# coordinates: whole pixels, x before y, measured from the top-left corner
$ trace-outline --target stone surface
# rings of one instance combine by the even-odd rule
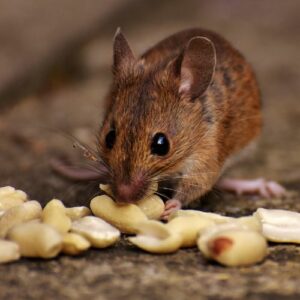
[[[26,1],[14,0],[2,0],[0,6],[0,99],[4,97],[6,98],[18,90],[30,89],[31,86],[37,86],[41,81],[39,77],[43,76],[53,64],[68,60],[68,55],[84,41],[93,34],[106,23],[113,13],[129,2],[128,0],[111,0],[109,1],[97,0],[82,1],[78,0],[61,0],[63,1],[51,0],[38,1],[30,0]]]
[[[119,21],[137,54],[163,36],[178,29],[194,25],[211,28],[223,34],[242,50],[255,67],[261,86],[264,101],[265,129],[256,153],[231,171],[231,175],[250,178],[260,176],[277,180],[284,184],[291,192],[286,199],[255,199],[224,194],[214,191],[199,204],[198,208],[227,215],[238,216],[250,214],[258,207],[282,208],[300,211],[300,149],[299,130],[300,126],[299,85],[300,60],[299,43],[299,1],[195,1],[184,2],[157,1],[141,2],[126,8],[125,12],[112,20],[113,25]],[[142,299],[300,299],[300,248],[295,245],[270,245],[270,254],[263,263],[247,268],[227,268],[205,261],[197,249],[182,250],[172,255],[151,255],[136,249],[124,240],[112,248],[104,250],[92,250],[76,258],[64,256],[52,260],[24,259],[18,262],[0,266],[0,299]],[[97,193],[96,183],[81,184],[69,182],[52,173],[48,164],[49,157],[63,153],[82,163],[80,152],[75,151],[72,146],[74,137],[90,144],[102,116],[101,102],[108,88],[110,80],[109,65],[111,58],[111,36],[99,32],[99,38],[88,42],[77,54],[78,62],[85,76],[82,80],[21,99],[17,105],[8,108],[0,114],[0,186],[9,184],[26,191],[31,197],[44,203],[54,197],[64,200],[66,205],[87,204],[90,198]]]

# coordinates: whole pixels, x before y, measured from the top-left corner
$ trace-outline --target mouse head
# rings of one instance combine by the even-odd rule
[[[184,173],[187,166],[187,160],[192,157],[195,150],[205,139],[208,124],[205,120],[205,110],[199,98],[203,96],[212,80],[216,63],[215,49],[211,41],[202,37],[196,37],[190,40],[179,55],[173,55],[154,64],[146,58],[135,58],[124,35],[118,29],[114,41],[113,66],[114,78],[110,95],[110,101],[99,136],[99,149],[101,157],[109,167],[112,190],[117,201],[122,202],[136,202],[150,192],[149,188],[154,181],[160,182]]]

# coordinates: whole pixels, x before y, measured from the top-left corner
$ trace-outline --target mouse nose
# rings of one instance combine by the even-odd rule
[[[126,203],[133,203],[135,198],[136,191],[136,187],[134,185],[130,184],[124,184],[122,183],[117,186],[116,196],[116,200],[117,202]]]
[[[115,197],[117,202],[122,203],[134,203],[139,200],[143,197],[147,187],[144,180],[141,178],[135,178],[135,180],[134,180],[129,183],[127,183],[121,182],[116,185],[114,191]]]

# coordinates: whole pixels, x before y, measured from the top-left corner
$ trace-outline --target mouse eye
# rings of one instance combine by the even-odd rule
[[[163,156],[167,154],[169,151],[169,142],[165,134],[161,133],[156,133],[153,138],[152,140],[151,147],[151,153],[155,155]]]
[[[108,149],[112,149],[115,143],[116,137],[116,133],[115,129],[111,129],[106,136],[105,140],[106,146]]]

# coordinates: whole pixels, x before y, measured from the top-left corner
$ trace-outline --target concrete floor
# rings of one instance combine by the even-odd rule
[[[249,214],[259,207],[285,208],[300,211],[300,142],[299,135],[300,121],[299,86],[300,70],[300,42],[299,1],[238,1],[217,1],[205,2],[195,0],[185,2],[152,1],[156,10],[151,9],[150,2],[137,3],[122,15],[112,21],[113,25],[117,22],[122,25],[133,47],[138,53],[162,37],[179,29],[195,25],[212,29],[221,33],[236,45],[254,65],[261,86],[264,102],[265,128],[256,154],[232,170],[231,176],[251,178],[261,176],[280,181],[292,192],[286,199],[263,200],[227,195],[207,197],[198,208],[236,216]],[[112,248],[100,251],[92,250],[77,258],[64,256],[48,261],[33,259],[24,259],[15,263],[0,266],[0,299],[165,299],[300,299],[300,261],[299,248],[294,245],[270,245],[270,254],[263,263],[247,268],[227,268],[205,261],[197,249],[182,250],[172,255],[150,255],[135,249],[124,240]],[[73,150],[72,141],[65,135],[71,135],[90,144],[101,121],[101,101],[104,97],[110,82],[109,63],[111,55],[111,27],[78,50],[76,57],[76,69],[80,76],[62,76],[55,74],[45,83],[43,89],[21,98],[15,105],[7,105],[0,115],[0,186],[8,184],[27,191],[31,198],[45,203],[55,196],[61,199],[68,205],[88,204],[90,198],[97,192],[96,183],[83,184],[73,183],[59,177],[49,169],[48,158],[63,153],[80,162],[80,153]]]

